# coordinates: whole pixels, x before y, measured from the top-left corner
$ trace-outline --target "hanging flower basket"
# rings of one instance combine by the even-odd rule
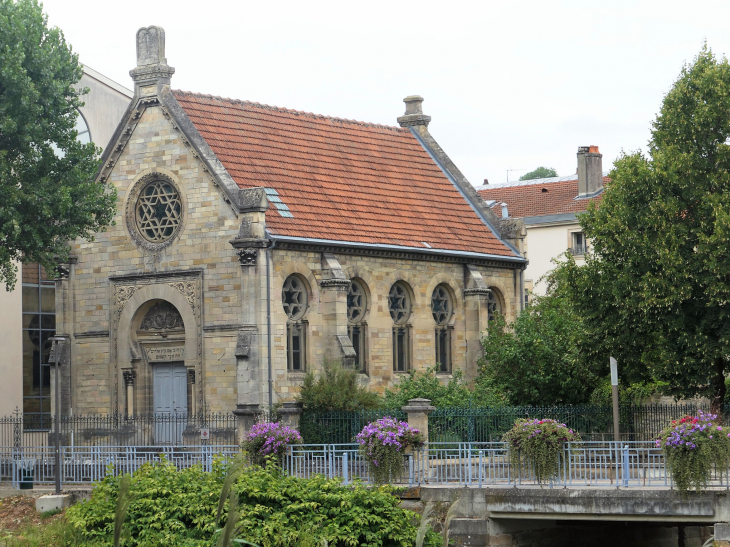
[[[423,435],[416,429],[411,427],[405,422],[400,422],[390,417],[385,417],[373,422],[369,423],[356,437],[360,450],[368,464],[370,477],[377,484],[383,484],[398,477],[402,473],[404,465],[404,455],[407,448],[418,448],[424,444]]]
[[[241,449],[250,456],[253,463],[257,465],[265,465],[268,458],[273,457],[274,461],[280,462],[289,445],[302,443],[302,438],[299,432],[296,430],[277,422],[262,422],[254,425],[251,429],[245,436],[241,444]]]
[[[679,420],[672,421],[662,432],[656,442],[657,448],[662,448],[668,468],[677,489],[685,495],[693,487],[697,492],[706,489],[714,467],[720,474],[726,472],[730,459],[730,428],[725,428],[717,422],[717,415],[699,411],[698,416],[686,416]]]
[[[580,435],[564,424],[551,419],[523,419],[516,421],[512,429],[504,435],[503,440],[509,444],[510,450],[510,458],[512,465],[518,468],[526,466],[533,471],[538,482],[543,482],[551,480],[559,475],[561,462],[560,456],[566,443],[581,442]]]

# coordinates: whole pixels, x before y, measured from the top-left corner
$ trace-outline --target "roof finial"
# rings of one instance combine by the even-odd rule
[[[136,34],[137,67],[130,71],[130,75],[135,82],[135,91],[138,95],[141,87],[147,88],[161,84],[170,84],[170,79],[176,70],[168,65],[165,56],[165,32],[163,27],[153,26],[140,28]]]
[[[414,95],[405,98],[404,101],[406,104],[406,111],[404,116],[397,118],[398,123],[403,127],[422,125],[427,126],[431,120],[431,117],[423,114],[422,109],[422,103],[424,99],[420,96]]]

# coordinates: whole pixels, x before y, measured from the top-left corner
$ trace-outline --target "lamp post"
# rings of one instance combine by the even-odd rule
[[[618,384],[617,359],[610,357],[610,368],[611,376],[612,396],[614,429],[614,438],[615,442],[620,442],[619,429],[619,407]]]
[[[48,339],[53,344],[49,358],[49,365],[52,364],[55,366],[55,414],[54,418],[55,430],[55,456],[54,460],[55,474],[55,494],[61,494],[61,474],[60,465],[61,461],[60,454],[60,398],[59,375],[59,364],[61,351],[66,338],[58,336],[54,336]]]

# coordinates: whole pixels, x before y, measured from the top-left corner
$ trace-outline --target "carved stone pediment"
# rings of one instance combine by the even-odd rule
[[[183,320],[179,312],[173,305],[166,301],[159,302],[151,307],[146,314],[140,327],[141,331],[150,330],[166,330],[183,329],[184,325]]]

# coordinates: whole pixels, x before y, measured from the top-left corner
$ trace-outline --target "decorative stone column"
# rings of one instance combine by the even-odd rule
[[[133,370],[125,370],[122,372],[124,381],[126,393],[126,416],[130,417],[134,415],[134,384],[136,377],[136,372]]]
[[[282,418],[282,423],[287,426],[298,431],[299,431],[299,421],[303,410],[300,402],[284,402],[282,407],[278,411]]]
[[[481,274],[474,265],[468,264],[465,267],[466,287],[463,293],[464,297],[467,348],[466,355],[466,366],[465,377],[468,383],[475,379],[478,373],[477,366],[479,358],[483,355],[482,343],[482,337],[485,333],[488,323],[488,309],[490,290],[486,285]]]
[[[242,404],[238,404],[236,409],[232,411],[237,418],[237,437],[239,445],[245,435],[252,427],[256,421],[256,417],[259,412],[259,405],[254,403],[246,403]]]
[[[353,367],[356,354],[348,335],[347,326],[347,294],[351,282],[345,275],[340,264],[334,255],[330,253],[322,253],[322,264],[323,278],[320,282],[322,311],[325,327],[326,351],[330,357],[341,360],[343,367]]]
[[[423,398],[408,399],[408,405],[403,407],[402,410],[408,414],[408,423],[410,427],[417,429],[423,434],[425,443],[428,443],[428,414],[436,409],[436,407],[430,405],[431,400]]]

